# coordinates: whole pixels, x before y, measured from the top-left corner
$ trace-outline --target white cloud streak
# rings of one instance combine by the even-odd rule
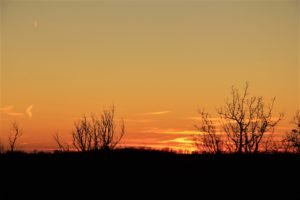
[[[182,130],[166,129],[162,129],[152,128],[154,129],[150,129],[142,131],[142,132],[147,133],[151,133],[164,134],[168,134],[185,135],[190,135],[199,134],[199,131],[187,130]]]
[[[20,116],[20,117],[24,116],[24,113],[13,112],[9,112],[5,114],[8,114],[6,115],[13,116]]]
[[[158,120],[144,119],[124,119],[125,122],[140,123],[150,123],[155,122]]]
[[[162,115],[170,113],[170,111],[158,111],[156,112],[149,112],[141,114],[142,115]]]
[[[8,106],[2,107],[0,109],[0,114],[3,114],[14,117],[24,117],[26,115],[30,118],[32,118],[32,110],[33,106],[31,105],[28,107],[27,108],[25,113],[20,112],[16,112],[14,109],[14,106],[10,106],[12,105]]]
[[[0,111],[7,112],[13,110],[14,106],[4,106],[6,107],[2,107],[1,106]]]

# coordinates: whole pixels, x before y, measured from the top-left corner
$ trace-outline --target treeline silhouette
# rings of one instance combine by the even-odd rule
[[[106,150],[79,152],[59,152],[51,153],[39,152],[35,153],[13,152],[7,153],[0,156],[1,181],[6,184],[1,189],[2,198],[7,191],[9,197],[19,195],[23,197],[42,197],[46,196],[56,199],[65,196],[67,200],[71,197],[83,199],[90,199],[100,195],[102,199],[108,196],[121,196],[120,198],[145,195],[153,198],[168,194],[168,198],[184,193],[185,198],[201,193],[201,199],[207,197],[213,198],[220,197],[228,197],[241,193],[253,198],[258,195],[267,194],[268,198],[282,191],[287,199],[299,196],[298,184],[294,182],[299,180],[300,158],[299,154],[284,153],[270,154],[179,154],[175,152],[144,149],[127,148],[123,149]],[[19,192],[26,187],[25,192]]]

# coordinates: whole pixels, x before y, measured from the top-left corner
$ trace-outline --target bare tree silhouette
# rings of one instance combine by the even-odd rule
[[[274,136],[274,132],[273,132],[269,134],[266,134],[261,141],[261,147],[262,145],[261,151],[265,153],[278,153],[280,151],[281,147],[281,142],[279,140],[273,139],[275,138]]]
[[[89,121],[88,121],[86,116],[84,115],[82,119],[77,122],[74,123],[75,129],[72,133],[73,139],[73,144],[75,148],[79,151],[85,152],[86,151],[90,151],[92,146],[92,142],[91,125]]]
[[[114,149],[121,140],[125,133],[125,127],[123,119],[120,125],[120,131],[118,132],[116,131],[115,114],[115,107],[113,106],[107,109],[104,109],[99,118],[95,114],[91,114],[91,120],[88,120],[86,116],[82,116],[84,117],[73,125],[75,125],[75,129],[72,133],[74,147],[79,151],[86,152],[84,151],[98,150],[100,149],[105,150]]]
[[[8,139],[10,151],[13,152],[15,150],[17,141],[22,135],[23,133],[18,124],[15,120],[12,124],[12,132]]]
[[[59,151],[64,152],[68,152],[70,148],[69,149],[69,145],[65,142],[61,141],[60,136],[59,138],[59,134],[57,131],[54,136],[53,134],[53,139],[54,139],[59,149]]]
[[[265,106],[263,97],[259,96],[249,96],[248,90],[250,85],[246,83],[244,90],[241,92],[233,86],[231,90],[231,99],[225,102],[225,106],[221,107],[218,111],[220,117],[221,125],[227,137],[222,143],[221,138],[215,138],[212,140],[212,136],[216,135],[213,132],[208,135],[211,140],[208,143],[212,144],[212,141],[218,141],[218,144],[226,145],[227,151],[232,152],[243,153],[251,153],[258,152],[266,132],[273,132],[275,127],[278,123],[283,117],[283,114],[279,114],[278,118],[274,118],[272,114],[275,101],[274,97],[269,106]],[[203,120],[206,125],[206,129],[210,127],[212,122]],[[269,146],[271,142],[267,140],[267,144],[266,142],[265,145]],[[205,131],[205,126],[201,129]]]
[[[274,98],[269,106],[266,107],[262,96],[258,97],[254,96],[250,97],[248,91],[249,86],[247,82],[242,92],[233,86],[231,90],[231,98],[225,102],[225,106],[217,110],[221,119],[223,129],[227,136],[229,141],[231,141],[234,152],[243,153],[249,153],[258,152],[260,147],[261,142],[266,132],[273,131],[275,127],[282,118],[284,114],[280,114],[277,118],[273,118],[272,114],[275,98]]]
[[[125,127],[123,119],[120,125],[120,128],[119,135],[116,131],[116,126],[114,118],[115,116],[115,108],[113,105],[112,107],[108,109],[104,109],[102,113],[98,124],[99,136],[99,142],[101,146],[102,149],[114,149],[116,146],[121,140],[125,133]]]
[[[195,144],[198,150],[203,152],[210,153],[222,153],[223,149],[224,142],[221,135],[216,133],[217,128],[213,121],[208,113],[203,110],[199,110],[199,113],[201,117],[201,120],[200,125],[195,125],[196,129],[200,132],[196,135],[194,137]]]
[[[282,141],[282,147],[285,152],[289,152],[300,153],[300,110],[297,110],[292,122],[295,126],[295,128],[290,131],[290,132],[286,134]]]

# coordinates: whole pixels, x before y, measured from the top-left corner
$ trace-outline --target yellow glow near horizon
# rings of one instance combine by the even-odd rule
[[[0,138],[4,141],[9,133],[10,121],[17,119],[24,130],[23,149],[45,148],[54,148],[52,136],[58,130],[65,139],[69,140],[73,122],[85,113],[100,112],[105,105],[116,104],[118,119],[122,117],[126,120],[127,134],[123,142],[129,144],[144,144],[172,146],[185,140],[186,133],[195,131],[193,126],[197,121],[197,109],[204,107],[216,117],[215,107],[221,106],[230,93],[231,84],[241,87],[249,80],[251,94],[264,96],[267,101],[276,95],[275,113],[285,112],[285,119],[278,128],[279,132],[285,132],[290,119],[299,106],[299,0],[275,1],[229,1],[162,1],[149,1],[145,0],[135,1],[17,1],[1,0],[0,5],[1,54],[0,116]],[[171,130],[177,134],[165,134]]]

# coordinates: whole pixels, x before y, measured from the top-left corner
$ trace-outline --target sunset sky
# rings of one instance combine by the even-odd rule
[[[276,95],[275,113],[284,112],[285,118],[276,130],[283,134],[290,126],[289,122],[299,105],[299,40],[300,0],[294,0],[176,0],[84,0],[0,0],[0,65],[0,139],[6,143],[12,120],[17,120],[24,133],[18,145],[20,149],[54,149],[55,145],[52,136],[57,130],[66,141],[70,141],[74,121],[78,119],[84,114],[101,112],[105,106],[116,105],[117,119],[124,118],[126,126],[126,135],[122,143],[123,145],[167,147],[183,147],[192,146],[191,136],[195,131],[194,125],[197,121],[197,108],[204,108],[217,118],[215,108],[222,106],[225,99],[229,97],[231,84],[242,88],[245,82],[249,81],[251,94],[264,96],[267,101]]]

